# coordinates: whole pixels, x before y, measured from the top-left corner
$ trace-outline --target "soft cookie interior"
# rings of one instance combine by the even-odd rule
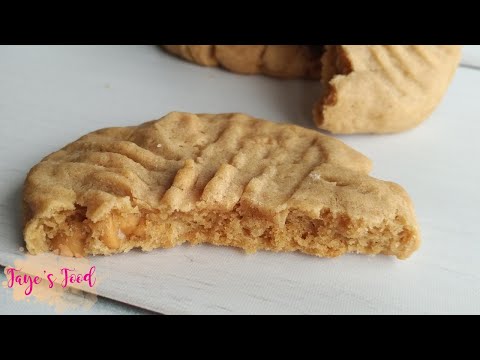
[[[123,214],[116,212],[109,213],[102,221],[94,222],[86,217],[86,209],[79,207],[75,210],[62,213],[53,218],[44,220],[39,224],[45,231],[48,250],[61,255],[80,257],[92,254],[112,254],[138,248],[148,251],[158,248],[170,248],[183,243],[196,244],[207,243],[217,245],[238,247],[249,253],[259,250],[280,251],[298,251],[324,257],[335,257],[347,252],[370,254],[394,254],[400,258],[406,258],[416,247],[412,239],[416,236],[414,228],[409,227],[405,219],[399,216],[391,221],[386,221],[378,226],[365,231],[361,230],[361,223],[353,221],[347,214],[334,214],[328,209],[323,210],[319,217],[314,218],[300,211],[291,211],[284,220],[283,227],[265,217],[259,216],[251,209],[238,206],[231,211],[202,211],[187,213],[178,212],[170,215],[154,212]]]

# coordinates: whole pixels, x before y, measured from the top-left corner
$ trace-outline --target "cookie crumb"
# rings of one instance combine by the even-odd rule
[[[118,238],[121,240],[125,240],[126,238],[125,234],[119,229],[117,233]]]

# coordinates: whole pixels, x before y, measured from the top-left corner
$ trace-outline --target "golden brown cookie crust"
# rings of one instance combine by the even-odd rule
[[[319,79],[321,71],[321,59],[322,49],[317,46],[291,45],[162,45],[165,50],[178,56],[201,65],[208,66],[221,66],[233,72],[244,74],[263,74],[283,78],[302,78]]]
[[[174,112],[160,119],[137,126],[102,129],[88,134],[45,158],[29,172],[24,188],[25,224],[24,234],[29,252],[35,254],[50,251],[72,256],[126,252],[133,248],[148,250],[172,247],[186,242],[191,244],[206,243],[238,247],[248,252],[259,250],[284,251],[299,251],[314,255],[331,257],[350,252],[369,254],[390,254],[404,259],[417,249],[420,240],[412,203],[403,189],[394,183],[381,181],[368,176],[372,164],[367,158],[336,139],[294,125],[278,124],[253,118],[243,114],[195,114]]]
[[[314,120],[319,127],[334,133],[386,133],[403,131],[416,126],[430,115],[440,102],[445,93],[460,60],[461,47],[456,45],[333,45],[327,47],[323,59],[322,80],[325,86],[325,93],[314,107]]]

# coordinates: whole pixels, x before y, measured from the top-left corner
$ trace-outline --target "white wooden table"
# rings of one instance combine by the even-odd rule
[[[466,46],[463,61],[469,66],[460,69],[443,103],[430,119],[416,129],[402,134],[382,136],[346,136],[340,138],[371,158],[375,163],[374,176],[399,182],[409,191],[415,203],[424,241],[421,250],[410,259],[402,262],[388,257],[367,257],[350,255],[329,261],[297,254],[260,253],[248,257],[235,250],[205,246],[180,248],[143,254],[136,252],[121,256],[92,259],[104,280],[98,290],[100,295],[156,312],[172,314],[187,313],[462,313],[480,313],[480,232],[477,227],[480,197],[479,132],[480,100],[480,47]],[[242,111],[257,116],[311,127],[310,106],[318,95],[319,85],[315,82],[283,81],[262,77],[239,76],[217,69],[202,68],[174,59],[152,46],[90,46],[72,47],[0,46],[0,127],[3,136],[0,145],[0,265],[10,265],[22,255],[17,249],[22,246],[19,202],[21,185],[27,170],[44,156],[89,131],[102,127],[135,124],[158,117],[172,110],[199,112],[223,112]],[[55,313],[54,309],[42,303],[13,301],[9,290],[0,287],[0,313]],[[101,298],[88,313],[142,314],[147,311]],[[79,310],[67,313],[85,313]]]

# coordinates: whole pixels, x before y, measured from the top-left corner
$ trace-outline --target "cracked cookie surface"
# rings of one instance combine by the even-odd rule
[[[176,246],[185,242],[192,244],[206,243],[238,247],[250,253],[258,250],[297,251],[320,256],[333,257],[349,252],[369,254],[389,254],[406,259],[419,245],[420,240],[412,204],[406,192],[399,185],[369,177],[371,161],[337,139],[301,127],[256,119],[244,114],[196,114],[173,112],[158,120],[131,127],[107,128],[90,133],[45,158],[28,173],[24,189],[25,225],[24,234],[29,252],[35,254],[51,251],[70,256],[85,256],[91,254],[112,254],[140,248],[146,251]]]

